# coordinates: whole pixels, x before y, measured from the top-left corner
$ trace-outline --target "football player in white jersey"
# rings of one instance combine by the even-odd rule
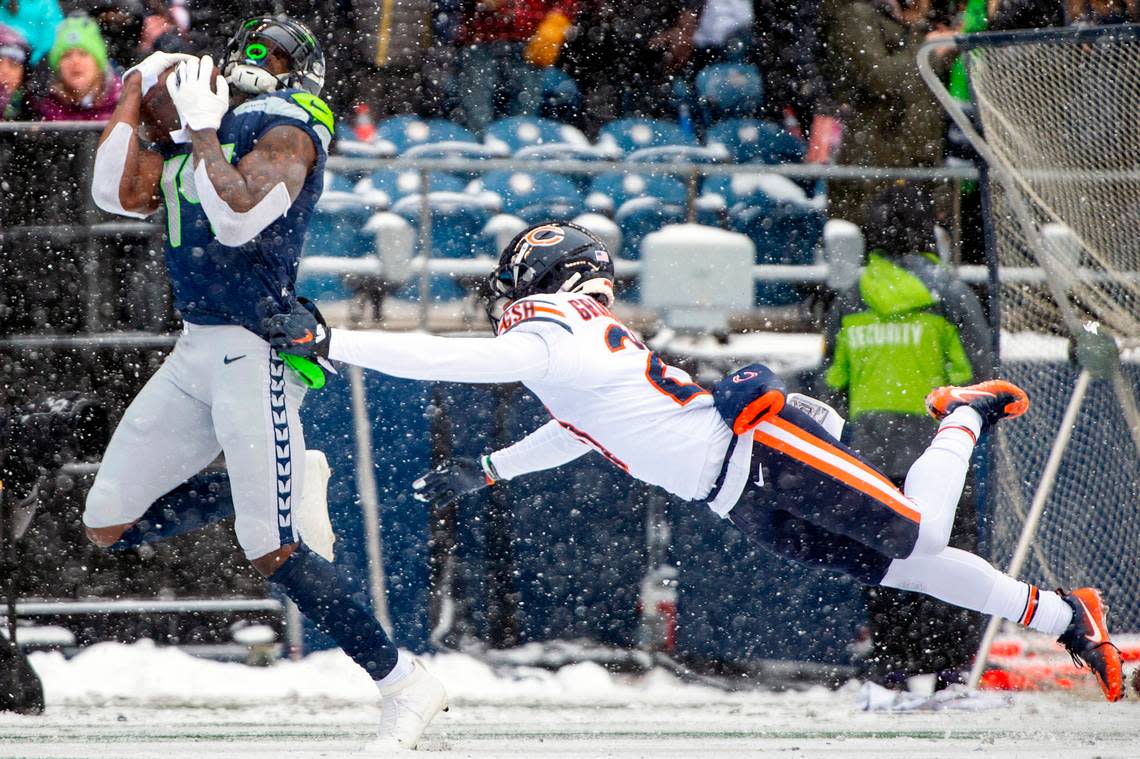
[[[971,456],[979,435],[1000,419],[1018,416],[1029,407],[1026,393],[1011,383],[995,380],[966,388],[939,388],[926,399],[929,410],[943,422],[929,447],[912,466],[902,491],[806,414],[784,403],[784,386],[772,372],[758,364],[737,371],[710,389],[699,386],[684,372],[667,365],[609,310],[613,302],[613,263],[603,243],[580,226],[554,222],[525,229],[506,248],[491,276],[488,309],[496,336],[488,338],[448,338],[415,333],[329,330],[306,312],[275,317],[269,341],[281,352],[339,361],[410,379],[481,383],[522,382],[547,407],[552,420],[517,442],[474,461],[450,460],[412,483],[417,499],[441,505],[502,480],[562,465],[593,450],[633,477],[657,485],[686,500],[702,501],[764,548],[805,565],[843,572],[865,583],[921,592],[958,606],[1003,617],[1059,638],[1073,656],[1091,667],[1109,701],[1122,698],[1121,659],[1108,636],[1105,607],[1097,589],[1052,592],[1004,575],[979,556],[946,546]]]

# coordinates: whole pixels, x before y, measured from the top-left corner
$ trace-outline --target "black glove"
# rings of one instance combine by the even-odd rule
[[[476,492],[491,485],[494,481],[485,471],[480,461],[452,459],[437,466],[414,481],[412,485],[415,500],[431,504],[435,507],[439,508],[449,505],[462,496]]]
[[[279,353],[299,356],[320,363],[322,359],[327,362],[331,332],[316,305],[307,299],[299,297],[290,313],[274,315],[264,320],[263,328],[270,346]]]
[[[327,374],[337,374],[328,358],[331,331],[316,305],[306,298],[299,297],[290,313],[271,316],[263,321],[263,330],[272,349],[278,352],[283,360],[309,389],[320,389],[326,384]]]

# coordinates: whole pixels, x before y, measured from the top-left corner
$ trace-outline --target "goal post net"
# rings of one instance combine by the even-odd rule
[[[1127,26],[968,35],[954,40],[969,75],[975,118],[971,119],[936,79],[929,61],[937,46],[929,43],[918,56],[924,78],[984,159],[984,222],[1001,345],[1002,374],[1028,389],[1032,411],[1014,424],[998,425],[992,438],[988,491],[987,550],[993,562],[1045,587],[1093,585],[1105,591],[1114,631],[1140,633],[1140,422],[1136,414],[1140,337],[1140,27]],[[972,677],[976,683],[997,624],[992,623]]]

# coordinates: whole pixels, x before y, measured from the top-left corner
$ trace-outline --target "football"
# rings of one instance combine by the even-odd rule
[[[151,138],[158,142],[169,142],[169,132],[181,129],[181,122],[174,104],[167,89],[166,81],[176,67],[172,66],[160,74],[156,85],[150,88],[142,99],[140,110],[141,122],[146,126]],[[215,65],[212,79],[212,89],[216,92],[215,78],[222,74]]]

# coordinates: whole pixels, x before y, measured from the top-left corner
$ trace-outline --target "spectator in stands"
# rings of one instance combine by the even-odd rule
[[[923,400],[931,389],[948,384],[963,384],[991,378],[993,369],[992,338],[976,296],[934,256],[935,205],[931,194],[921,186],[899,182],[870,200],[865,227],[870,259],[856,287],[839,295],[829,311],[825,331],[828,366],[825,380],[848,408],[850,444],[901,487],[913,457],[922,452],[938,424],[927,415]],[[939,672],[941,683],[955,682],[976,649],[979,615],[948,606],[929,597],[879,587],[867,591],[873,647],[867,674],[884,685],[903,684],[907,676]],[[958,510],[950,545],[968,550],[977,549],[976,504],[971,484]]]
[[[109,64],[106,46],[95,21],[85,16],[70,16],[61,24],[49,55],[49,63],[54,77],[46,94],[33,100],[32,108],[40,119],[48,121],[71,120],[101,120],[109,118],[119,98],[122,80]]]
[[[20,121],[29,119],[24,87],[25,70],[30,54],[30,50],[25,38],[9,26],[0,25],[0,121]]]
[[[933,0],[831,0],[823,5],[823,26],[827,52],[823,68],[831,82],[833,95],[844,111],[844,133],[839,155],[839,163],[864,166],[913,167],[942,165],[944,150],[944,115],[935,98],[920,77],[916,62],[917,49],[927,40],[949,37],[953,34],[933,6]],[[884,187],[884,182],[832,182],[829,187],[829,216],[861,223],[866,200]],[[935,60],[946,70],[951,62],[942,55]]]
[[[764,76],[765,92],[764,116],[770,120],[809,126],[805,138],[809,141],[808,162],[827,162],[834,158],[840,142],[841,123],[838,119],[838,109],[832,97],[830,84],[822,69],[824,49],[820,28],[821,0],[756,0],[753,5],[752,46],[751,59]]]
[[[582,92],[582,126],[591,136],[606,122],[623,116],[676,117],[672,81],[689,62],[703,0],[666,0],[650,3],[627,0],[586,0],[566,51],[565,69],[576,79]]]
[[[353,0],[353,14],[351,22],[353,28],[354,56],[358,62],[351,85],[356,101],[367,106],[373,118],[381,118],[392,115],[420,112],[424,97],[424,63],[433,42],[432,16],[434,0],[405,0],[399,3],[386,3],[379,0]]]
[[[147,10],[142,0],[85,0],[78,6],[97,23],[106,45],[109,60],[124,70],[140,60],[142,51],[141,46],[144,16]]]
[[[1140,6],[1132,0],[999,0],[992,9],[990,15],[990,28],[994,30],[1005,30],[1067,26],[1071,24],[1092,25],[1115,24],[1140,21]]]
[[[12,27],[23,36],[31,49],[30,64],[34,66],[46,55],[51,48],[56,34],[56,28],[64,19],[59,0],[3,0],[0,4],[0,24]]]
[[[693,36],[693,67],[694,73],[709,64],[742,59],[745,55],[745,50],[751,43],[751,28],[753,21],[753,0],[705,0],[700,11],[697,26]]]
[[[459,31],[460,50],[457,75],[459,98],[467,127],[479,133],[495,118],[514,115],[538,114],[541,98],[540,68],[553,64],[559,56],[566,33],[577,10],[577,0],[465,0],[461,9]]]

